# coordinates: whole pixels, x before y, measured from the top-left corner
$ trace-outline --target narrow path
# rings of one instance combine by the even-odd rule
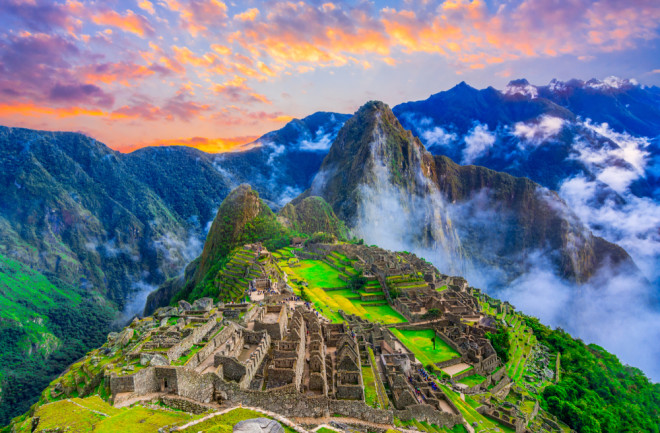
[[[294,417],[292,419],[301,424],[313,425],[328,424],[333,421],[345,424],[362,425],[385,430],[393,428],[391,424],[387,424],[375,423],[354,418],[346,417],[330,417],[316,418]],[[396,430],[406,433],[419,433],[419,431],[406,429],[401,427],[396,427]]]
[[[65,400],[81,408],[86,410],[97,414],[105,417],[109,417],[110,415],[88,407],[82,405],[70,399]]]

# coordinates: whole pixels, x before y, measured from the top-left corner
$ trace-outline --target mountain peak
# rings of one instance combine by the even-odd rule
[[[341,219],[350,223],[356,216],[357,197],[365,187],[374,187],[383,183],[390,184],[409,192],[422,188],[418,174],[422,172],[429,176],[428,170],[420,170],[421,167],[427,167],[432,158],[418,139],[402,126],[388,105],[379,101],[370,101],[358,109],[354,116],[345,123],[331,147],[312,186],[311,193],[325,198]]]
[[[268,206],[259,198],[259,194],[248,184],[241,184],[230,192],[221,204],[207,236],[203,251],[200,257],[200,263],[194,278],[195,283],[199,283],[206,275],[214,263],[218,262],[228,255],[232,248],[241,243],[258,240],[263,225],[276,225],[276,217]]]
[[[517,79],[509,82],[505,88],[502,93],[509,96],[520,96],[532,99],[538,98],[538,91],[537,87],[532,85],[525,79]]]

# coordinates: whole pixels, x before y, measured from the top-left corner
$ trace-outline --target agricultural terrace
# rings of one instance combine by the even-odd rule
[[[322,313],[333,322],[341,322],[342,318],[337,311],[342,310],[348,314],[354,314],[372,322],[387,324],[403,323],[407,320],[387,304],[382,291],[378,283],[370,282],[359,292],[354,292],[348,288],[347,280],[349,276],[339,271],[324,261],[316,260],[301,260],[296,263],[281,263],[282,268],[289,276],[290,284],[298,295],[304,295]],[[303,281],[307,284],[305,288]]]
[[[502,431],[506,433],[514,433],[515,430],[507,427],[494,420],[490,419],[479,413],[475,408],[480,406],[480,404],[469,396],[464,396],[463,400],[460,394],[454,391],[445,385],[440,383],[439,386],[445,394],[459,410],[464,417],[468,424],[472,425],[477,424],[473,431],[479,432],[484,431]]]
[[[508,331],[510,344],[509,355],[509,360],[506,365],[507,374],[515,381],[518,382],[522,379],[525,369],[525,365],[532,349],[538,343],[531,330],[525,324],[524,320],[516,314],[508,314],[505,320],[510,326]]]
[[[478,374],[468,376],[458,381],[459,383],[464,384],[469,387],[472,387],[477,385],[480,384],[486,380],[486,378]]]
[[[441,339],[435,335],[435,331],[430,329],[424,330],[401,330],[394,328],[389,328],[392,333],[410,350],[423,365],[433,364],[460,357],[460,354]],[[434,351],[432,339],[435,337],[435,349]]]
[[[119,409],[102,400],[98,395],[82,399],[78,398],[68,399],[42,405],[36,409],[34,416],[39,417],[40,421],[36,430],[29,418],[22,423],[17,424],[16,432],[23,433],[49,431],[61,431],[61,426],[67,426],[66,432],[81,433],[91,432],[100,433],[121,431],[127,433],[153,432],[164,426],[180,425],[202,417],[200,415],[194,416],[184,412],[149,408],[138,405],[127,408]]]

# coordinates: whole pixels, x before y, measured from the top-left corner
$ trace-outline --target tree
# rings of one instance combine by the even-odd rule
[[[498,329],[496,333],[486,333],[485,336],[490,340],[493,347],[496,353],[503,363],[507,362],[509,358],[509,351],[510,347],[509,334],[504,326],[498,323]]]
[[[351,276],[348,281],[347,285],[352,291],[356,292],[362,289],[366,286],[367,282],[367,278],[363,274],[363,270],[360,269],[356,274]]]

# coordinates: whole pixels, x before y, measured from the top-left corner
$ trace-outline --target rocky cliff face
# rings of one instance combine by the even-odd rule
[[[368,102],[341,129],[310,189],[306,194],[318,195],[326,199],[340,218],[344,220],[356,236],[391,249],[404,250],[413,245],[431,254],[448,266],[447,270],[456,273],[464,269],[463,252],[445,205],[434,182],[435,168],[432,156],[410,132],[404,130],[390,109],[381,102]]]
[[[259,198],[259,194],[247,184],[243,184],[232,190],[219,207],[207,236],[201,255],[188,265],[183,276],[168,281],[157,290],[149,295],[145,309],[145,314],[150,314],[158,307],[169,304],[172,299],[194,299],[201,297],[200,293],[204,292],[211,283],[214,276],[223,265],[232,250],[238,246],[249,243],[265,241],[278,242],[288,245],[287,229],[279,223],[276,216],[266,204]]]
[[[286,204],[280,211],[278,215],[278,220],[286,227],[297,232],[312,234],[318,232],[322,232],[335,235],[339,239],[344,239],[347,235],[347,230],[345,224],[337,217],[332,208],[323,198],[315,196],[310,197],[306,197],[300,200]]]
[[[634,266],[625,250],[592,235],[556,194],[525,178],[518,178],[481,167],[456,165],[447,157],[432,157],[410,131],[405,131],[386,104],[371,101],[364,106],[347,122],[339,133],[309,191],[305,193],[323,196],[354,233],[369,243],[378,243],[392,249],[412,250],[433,261],[445,272],[469,273],[486,267],[500,285],[524,273],[527,259],[534,254],[545,254],[559,276],[576,282],[587,281],[604,262]]]

